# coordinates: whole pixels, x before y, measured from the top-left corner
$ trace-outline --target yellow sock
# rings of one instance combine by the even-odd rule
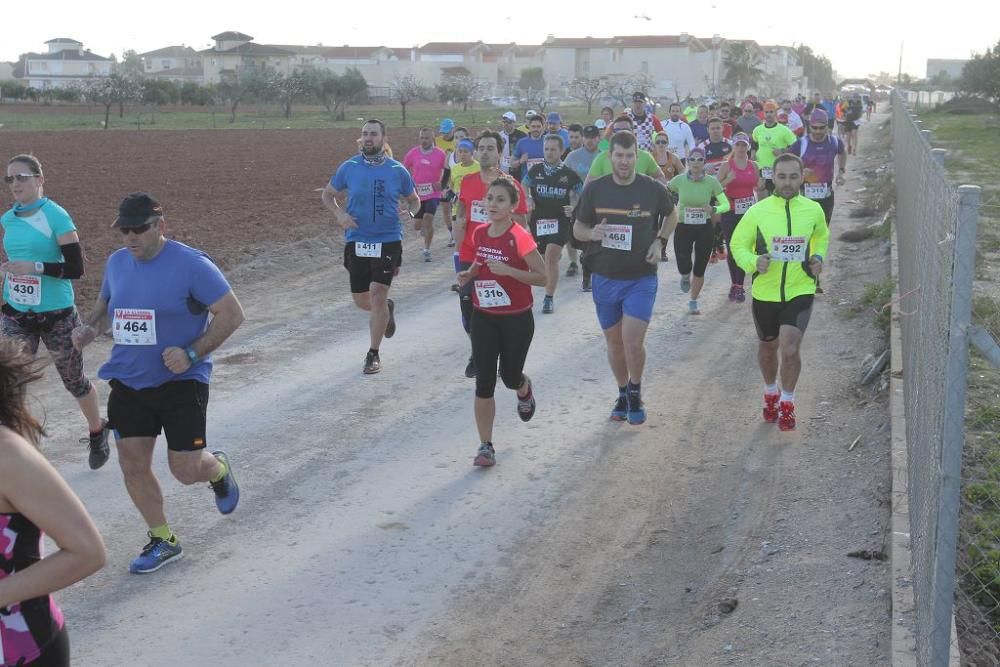
[[[163,525],[151,528],[150,532],[152,536],[172,543],[177,542],[176,537],[172,532],[167,524],[163,524]]]
[[[228,468],[225,463],[225,462],[220,459],[217,459],[219,463],[220,471],[215,477],[211,479],[211,482],[216,483],[222,480],[228,472]]]

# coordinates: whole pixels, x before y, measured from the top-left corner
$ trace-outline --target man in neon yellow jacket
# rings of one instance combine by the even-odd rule
[[[731,240],[731,252],[736,263],[752,276],[752,313],[760,342],[758,358],[765,385],[763,417],[766,422],[777,422],[782,431],[795,428],[794,391],[801,370],[800,345],[809,320],[818,280],[828,248],[829,232],[821,205],[800,194],[803,172],[802,161],[793,154],[783,154],[774,162],[775,193],[750,208],[736,227]],[[781,391],[777,389],[780,351]]]

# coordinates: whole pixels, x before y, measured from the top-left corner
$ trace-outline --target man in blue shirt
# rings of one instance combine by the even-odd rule
[[[349,271],[351,292],[356,307],[369,312],[370,347],[362,369],[366,375],[381,371],[379,348],[383,337],[390,338],[395,334],[394,303],[388,296],[390,287],[402,261],[402,228],[400,214],[412,218],[420,207],[420,201],[409,173],[403,165],[384,154],[385,126],[381,120],[373,119],[365,122],[362,128],[362,152],[341,164],[322,193],[322,201],[345,232],[344,267]]]
[[[570,146],[570,138],[568,130],[562,127],[562,122],[560,114],[557,112],[550,112],[547,117],[546,129],[545,136],[556,134],[562,138],[564,148]]]
[[[544,162],[543,134],[544,128],[543,119],[536,114],[527,121],[529,133],[526,137],[521,138],[514,149],[510,165],[520,167],[522,174],[526,174],[529,169],[537,164]]]
[[[212,363],[209,355],[231,335],[244,319],[243,309],[220,270],[205,253],[164,237],[163,209],[149,194],[138,192],[124,198],[113,226],[121,231],[126,246],[109,257],[100,294],[86,322],[72,331],[73,346],[82,349],[110,324],[114,341],[110,359],[100,368],[98,376],[111,382],[107,416],[116,433],[119,461],[129,495],[147,523],[150,541],[129,567],[132,573],[149,573],[182,556],[181,545],[167,524],[160,487],[151,467],[154,443],[162,430],[167,441],[169,466],[175,478],[185,485],[208,482],[215,493],[217,507],[222,514],[230,514],[239,502],[239,489],[226,453],[206,450],[206,421]]]

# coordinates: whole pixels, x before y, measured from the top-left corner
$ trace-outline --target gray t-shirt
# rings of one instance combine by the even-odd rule
[[[566,165],[572,169],[579,176],[582,181],[585,181],[594,160],[600,152],[600,148],[592,153],[583,146],[570,152],[564,161]]]
[[[648,176],[638,174],[630,185],[618,185],[611,174],[593,181],[584,188],[575,216],[584,226],[593,227],[606,218],[610,230],[603,242],[587,242],[583,258],[584,267],[602,276],[618,280],[632,280],[657,273],[657,264],[650,264],[645,258],[650,246],[659,232],[663,218],[670,215],[675,207],[664,186]]]

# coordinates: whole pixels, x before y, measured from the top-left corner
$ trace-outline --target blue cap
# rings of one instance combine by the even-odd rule
[[[547,117],[547,122],[553,123],[557,122],[561,122],[561,118],[558,112],[550,112]]]
[[[466,149],[471,151],[474,150],[474,144],[472,140],[467,139],[463,139],[457,143],[457,147]]]
[[[455,124],[453,120],[449,118],[444,118],[440,123],[439,128],[439,132],[447,134],[451,132],[455,128]]]

